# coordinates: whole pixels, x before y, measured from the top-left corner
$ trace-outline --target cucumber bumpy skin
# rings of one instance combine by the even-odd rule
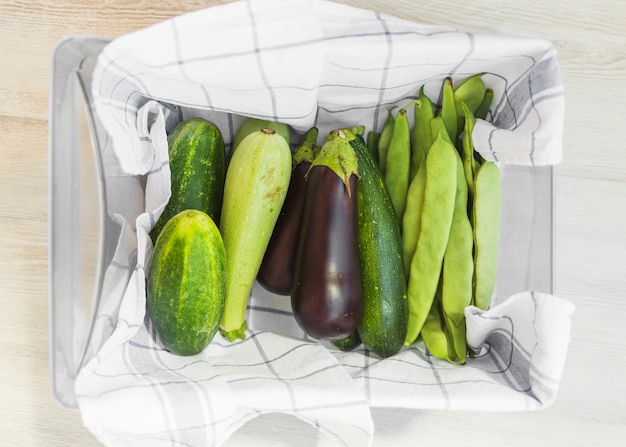
[[[201,118],[190,118],[180,123],[168,136],[168,149],[171,177],[171,195],[163,212],[151,232],[150,237],[155,243],[166,222],[180,212],[187,209],[194,209],[202,211],[209,215],[215,223],[219,225],[226,168],[226,156],[223,138],[220,130],[216,125]]]
[[[184,210],[170,219],[157,239],[151,260],[147,280],[147,305],[149,314],[164,346],[174,354],[187,356],[198,354],[211,342],[217,331],[223,310],[226,287],[226,266],[224,245],[216,224],[206,213],[196,210]]]

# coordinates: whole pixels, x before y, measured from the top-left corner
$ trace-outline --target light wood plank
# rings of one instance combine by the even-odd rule
[[[474,1],[342,0],[344,4],[377,10],[418,22],[443,25],[468,31],[541,38],[553,41],[558,49],[566,94],[565,161],[556,169],[556,233],[557,293],[572,300],[577,306],[570,350],[557,403],[545,411],[512,415],[374,410],[377,434],[374,446],[399,446],[407,443],[478,446],[619,446],[626,435],[626,389],[621,375],[626,366],[625,330],[626,304],[626,158],[623,105],[626,101],[626,32],[622,0],[529,2],[485,0]],[[83,427],[78,413],[59,408],[49,392],[47,287],[48,95],[51,54],[56,43],[67,34],[88,34],[112,38],[145,27],[177,14],[228,1],[135,1],[109,0],[104,2],[52,0],[16,1],[0,0],[0,241],[0,364],[0,445],[39,446],[97,446],[101,444]],[[267,415],[247,424],[226,443],[232,447],[247,445],[336,445],[300,420],[280,415]]]

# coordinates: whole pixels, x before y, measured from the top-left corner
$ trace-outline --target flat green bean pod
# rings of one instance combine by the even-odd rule
[[[398,111],[393,128],[393,134],[388,149],[386,167],[384,178],[397,218],[401,223],[406,205],[409,182],[411,150],[411,144],[410,139],[411,131],[405,107]]]
[[[475,119],[470,110],[464,102],[461,102],[460,105],[462,108],[464,115],[464,131],[462,141],[463,167],[466,181],[468,186],[470,197],[470,201],[474,193],[474,181],[475,171],[474,147],[472,138],[472,134],[475,122]]]
[[[378,148],[380,137],[380,132],[370,131],[367,136],[367,145],[368,151],[378,166]]]
[[[454,347],[446,325],[442,310],[442,304],[439,296],[437,296],[432,304],[425,322],[421,331],[421,335],[427,350],[435,357],[446,360],[451,363],[458,363],[456,357]]]
[[[457,126],[460,131],[463,127],[463,122],[466,117],[458,103],[463,101],[472,114],[475,113],[485,97],[485,84],[482,79],[482,78],[485,73],[478,73],[462,80],[454,89],[454,97],[457,103],[456,113],[457,115]]]
[[[425,159],[434,139],[431,133],[431,122],[434,117],[434,108],[432,102],[424,93],[423,85],[420,89],[419,94],[414,106],[414,122],[411,141],[411,171],[410,178],[413,179],[416,174],[421,164]]]
[[[444,254],[449,237],[456,195],[457,171],[456,149],[440,132],[432,146],[426,159],[426,180],[421,219],[421,226],[415,251],[411,263],[408,286],[409,316],[407,335],[405,339],[405,345],[410,345],[416,340],[422,328],[433,302],[441,271]]]
[[[490,88],[485,89],[485,94],[483,100],[479,106],[474,113],[475,119],[486,119],[487,116],[494,98],[494,91]]]
[[[442,103],[439,117],[440,116],[443,121],[450,139],[454,142],[458,136],[456,103],[451,78],[447,77],[444,81],[442,88]]]
[[[431,122],[431,131],[433,138],[439,135],[447,142],[453,145],[453,143],[448,133],[443,120],[442,117],[439,116],[434,118]]]
[[[473,207],[473,218],[475,253],[474,265],[474,302],[475,306],[485,310],[489,308],[495,287],[498,256],[498,249],[500,218],[501,186],[500,170],[493,162],[485,161],[478,170],[475,180],[475,189]]]
[[[404,269],[406,278],[409,279],[411,261],[415,251],[421,224],[421,217],[424,198],[426,179],[426,166],[424,162],[420,167],[416,175],[411,182],[408,189],[406,206],[402,221],[402,242]]]
[[[450,230],[450,234],[443,261],[441,301],[446,324],[456,355],[460,363],[465,363],[467,351],[466,342],[466,328],[464,312],[465,307],[471,304],[473,292],[473,276],[474,272],[473,251],[473,229],[467,213],[468,189],[460,156],[457,155],[457,182],[454,212]]]
[[[396,107],[396,106],[388,108],[388,116],[387,117],[383,125],[378,142],[378,161],[380,172],[384,175],[386,170],[387,156],[388,151],[391,140],[394,132],[395,119],[392,112]]]

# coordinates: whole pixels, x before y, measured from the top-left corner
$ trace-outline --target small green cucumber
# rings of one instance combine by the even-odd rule
[[[163,212],[151,232],[151,239],[155,242],[167,221],[180,212],[187,209],[195,209],[207,213],[219,225],[226,169],[226,156],[223,138],[220,130],[216,125],[201,118],[191,118],[179,124],[168,137],[168,148],[171,177],[171,196]]]
[[[165,347],[177,355],[195,355],[204,350],[214,337],[218,329],[223,310],[226,287],[226,262],[224,245],[218,229],[214,222],[206,213],[196,210],[185,210],[170,219],[157,239],[150,263],[147,278],[147,306],[149,314]]]

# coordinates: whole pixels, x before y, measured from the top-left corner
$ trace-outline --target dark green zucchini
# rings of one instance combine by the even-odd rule
[[[406,282],[403,266],[400,227],[390,198],[379,170],[361,137],[357,135],[350,135],[350,143],[357,155],[360,175],[358,193],[358,230],[359,252],[363,281],[364,304],[362,320],[358,327],[358,334],[365,347],[375,354],[383,358],[394,355],[402,348],[407,331],[408,309]]]
[[[331,340],[330,343],[337,348],[342,351],[351,351],[359,347],[362,343],[358,334],[358,330],[354,330],[350,335],[346,337],[341,339]]]

